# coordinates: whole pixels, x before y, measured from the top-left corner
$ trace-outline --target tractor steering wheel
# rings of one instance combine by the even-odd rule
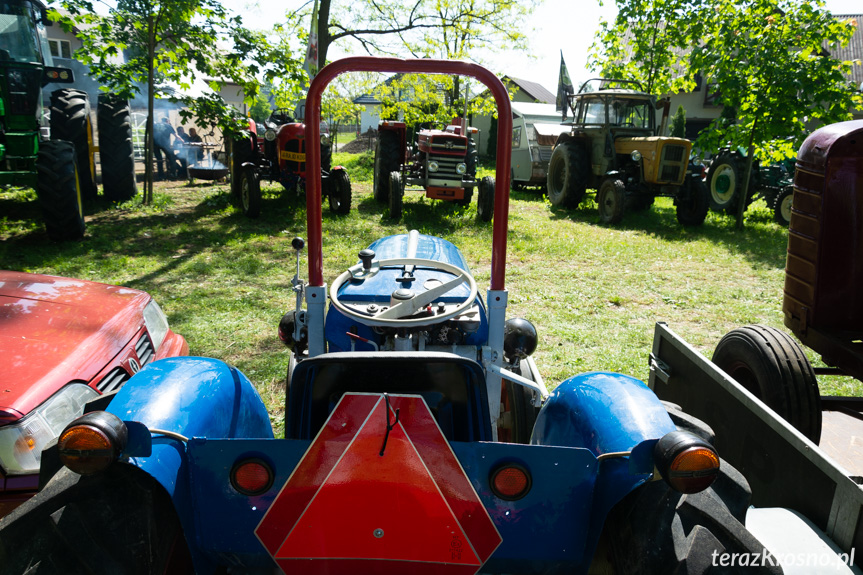
[[[379,312],[372,314],[363,314],[339,301],[338,290],[352,278],[359,265],[350,268],[335,279],[330,289],[330,300],[333,306],[343,314],[371,327],[391,327],[404,328],[419,327],[439,323],[458,315],[474,303],[478,293],[476,282],[469,273],[456,266],[444,262],[414,258],[397,258],[378,261],[380,268],[398,266],[416,266],[454,274],[454,278],[417,294],[390,307],[384,306]],[[467,283],[470,289],[469,295],[463,302],[440,314],[428,317],[408,318],[415,313],[454,289],[463,283]]]

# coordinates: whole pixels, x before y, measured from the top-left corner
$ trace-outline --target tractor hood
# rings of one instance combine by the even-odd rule
[[[151,296],[141,291],[80,280],[7,271],[0,271],[0,355],[3,359],[3,380],[0,386],[0,421],[16,420],[29,412],[71,380],[89,382],[130,341],[143,325],[142,313]]]

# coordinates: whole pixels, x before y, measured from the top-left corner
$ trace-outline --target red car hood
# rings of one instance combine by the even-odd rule
[[[37,406],[68,382],[74,380],[89,382],[131,339],[143,326],[143,310],[151,297],[142,291],[81,280],[0,270],[0,354],[3,378],[0,382],[0,421],[19,418]]]

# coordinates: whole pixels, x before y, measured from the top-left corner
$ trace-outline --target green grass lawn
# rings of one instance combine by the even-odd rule
[[[552,209],[539,192],[512,192],[508,240],[507,275],[511,317],[524,316],[536,324],[541,338],[535,358],[549,387],[576,373],[594,370],[618,371],[646,379],[654,323],[662,320],[709,357],[723,333],[744,324],[759,323],[783,329],[781,308],[787,230],[773,223],[770,211],[756,203],[748,212],[745,230],[736,230],[732,218],[711,213],[702,227],[687,230],[678,225],[671,200],[661,199],[648,211],[627,214],[619,227],[599,226],[596,206],[590,198],[574,211]],[[143,289],[154,295],[170,318],[173,329],[187,337],[192,354],[217,357],[238,366],[261,390],[279,431],[283,421],[284,381],[289,355],[275,334],[280,317],[295,304],[289,283],[296,269],[290,238],[305,235],[305,200],[275,184],[266,184],[261,218],[249,221],[231,204],[226,184],[172,182],[157,184],[156,204],[143,208],[136,199],[122,206],[99,205],[88,210],[86,240],[76,243],[52,244],[43,231],[32,191],[0,189],[0,267],[82,278]],[[357,259],[357,252],[378,237],[415,229],[446,238],[461,248],[481,287],[489,286],[491,226],[477,221],[475,203],[469,208],[427,199],[419,192],[406,193],[402,222],[389,220],[386,208],[372,200],[369,154],[344,158],[337,154],[336,163],[347,165],[353,184],[353,207],[349,216],[335,216],[324,207],[324,270],[327,283]],[[821,377],[822,391],[829,394],[861,395],[860,384],[852,379]],[[300,275],[308,278],[305,256]]]

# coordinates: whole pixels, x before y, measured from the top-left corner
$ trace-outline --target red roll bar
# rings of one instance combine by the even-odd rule
[[[320,141],[321,94],[332,80],[343,73],[360,71],[392,73],[419,73],[469,76],[478,79],[490,90],[496,102],[498,114],[496,174],[493,226],[493,245],[490,290],[503,290],[505,285],[506,245],[507,235],[510,174],[512,115],[508,93],[499,78],[482,66],[468,62],[428,59],[404,59],[363,56],[345,58],[331,63],[320,70],[311,83],[307,96],[305,125],[307,174],[311,174],[306,180],[309,282],[310,286],[323,286],[322,208],[319,146],[312,144]]]

